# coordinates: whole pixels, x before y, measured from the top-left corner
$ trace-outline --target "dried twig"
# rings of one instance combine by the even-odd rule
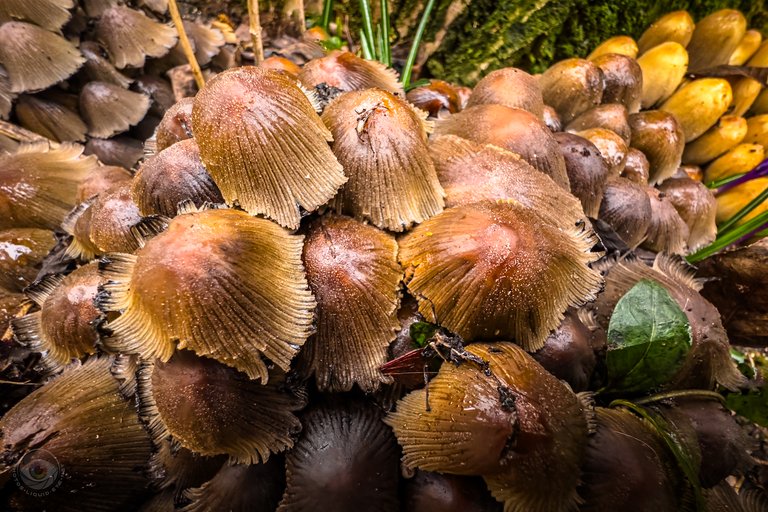
[[[205,80],[183,25],[183,21],[180,14],[176,0],[169,0],[169,11],[174,24],[178,33],[182,49],[191,67],[198,89],[202,89],[205,84]]]
[[[249,30],[252,40],[254,58],[257,65],[262,63],[264,59],[264,53],[262,39],[262,34],[260,22],[258,0],[248,0],[247,7],[249,18]]]

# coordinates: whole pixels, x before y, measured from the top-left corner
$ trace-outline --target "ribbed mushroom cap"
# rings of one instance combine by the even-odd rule
[[[173,27],[151,20],[141,11],[122,6],[114,6],[104,11],[96,24],[95,37],[106,49],[113,64],[119,69],[127,67],[143,67],[146,57],[162,57],[177,43],[177,34]]]
[[[374,392],[386,379],[378,368],[387,361],[387,350],[401,324],[397,321],[398,297],[402,272],[397,260],[397,246],[394,237],[374,227],[349,218],[335,215],[321,217],[310,226],[304,248],[304,259],[309,285],[318,303],[316,314],[317,333],[305,344],[299,356],[300,367],[306,375],[314,374],[319,390],[332,392],[349,391],[355,383],[365,392]]]
[[[119,86],[104,82],[90,82],[81,90],[79,102],[80,110],[88,126],[88,132],[92,137],[107,138],[125,131],[142,120],[148,111],[150,104],[149,98],[142,94],[129,91]]]
[[[200,357],[189,351],[180,350],[167,362],[143,363],[138,373],[139,413],[148,424],[154,439],[161,440],[169,435],[182,446],[194,452],[208,456],[227,454],[232,462],[249,464],[267,460],[271,453],[277,453],[293,446],[293,438],[301,427],[293,412],[302,408],[307,400],[302,390],[295,392],[287,388],[283,372],[272,371],[268,385],[248,379],[246,375],[211,359]]]
[[[116,184],[117,185],[99,195],[91,207],[90,231],[89,238],[98,250],[99,254],[111,252],[120,252],[131,253],[138,249],[140,245],[136,238],[132,233],[131,228],[140,222],[142,217],[137,206],[132,199],[130,182]]]
[[[505,510],[517,511],[544,510],[568,510],[577,503],[576,487],[579,481],[579,468],[587,439],[588,427],[585,407],[569,387],[547,372],[520,347],[508,342],[486,344],[480,343],[467,347],[468,352],[486,362],[487,367],[466,360],[458,365],[443,363],[437,376],[430,381],[428,398],[426,389],[414,391],[398,402],[396,411],[389,414],[385,421],[392,427],[403,450],[403,463],[408,467],[454,474],[483,475],[494,497],[505,502]]]
[[[0,231],[0,286],[10,291],[16,291],[20,292],[34,281],[44,259],[55,245],[56,241],[52,231],[46,229],[26,228],[17,228]]]
[[[435,135],[455,135],[475,142],[492,144],[517,153],[535,168],[548,175],[559,185],[567,190],[570,188],[563,158],[550,130],[534,115],[523,110],[510,108],[502,105],[489,104],[471,107],[438,122],[435,131]]]
[[[18,100],[15,112],[21,126],[28,129],[56,142],[64,142],[85,141],[87,127],[79,115],[60,103],[34,96],[23,95]]]
[[[192,127],[200,149],[201,158],[228,204],[237,203],[250,214],[264,214],[284,226],[295,229],[300,221],[300,207],[310,212],[326,203],[347,180],[339,164],[327,144],[331,139],[331,134],[314,111],[313,105],[301,89],[289,78],[279,73],[255,67],[242,67],[223,72],[208,82],[196,97],[192,114]]]
[[[681,164],[682,156],[685,146],[684,134],[674,115],[660,111],[646,111],[628,116],[632,134],[630,146],[643,152],[648,159],[650,175],[649,184],[660,183],[674,174]]]
[[[390,429],[382,422],[381,413],[374,407],[365,403],[336,401],[316,407],[302,416],[303,431],[295,447],[286,456],[286,489],[279,507],[278,512],[297,512],[317,510],[318,503],[327,503],[330,510],[341,512],[353,512],[363,510],[374,512],[395,512],[399,510],[398,495],[399,452],[396,441]]]
[[[79,185],[91,169],[97,165],[96,157],[82,157],[83,147],[71,145],[62,145],[55,149],[50,149],[44,144],[33,144],[20,147],[16,153],[9,155],[0,155],[0,190],[5,191],[0,197],[0,229],[7,229],[17,227],[35,227],[53,230],[57,228],[68,213],[76,204],[76,198]]]
[[[344,93],[329,104],[321,116],[333,137],[332,149],[349,179],[333,203],[336,209],[349,213],[358,219],[366,219],[378,227],[394,231],[403,231],[413,224],[417,224],[442,211],[444,203],[444,194],[428,152],[427,133],[431,126],[425,122],[425,114],[389,92],[379,89]]]
[[[553,135],[558,143],[565,162],[570,184],[571,193],[579,199],[586,215],[592,218],[597,218],[610,170],[608,166],[603,159],[598,148],[589,140],[574,134],[560,132]]]
[[[175,349],[174,340],[179,340],[179,348],[187,348],[245,372],[251,378],[267,379],[267,368],[262,355],[286,371],[291,360],[310,334],[315,301],[308,287],[301,259],[303,240],[266,219],[254,218],[236,210],[206,210],[177,216],[169,222],[168,229],[148,241],[135,255],[110,255],[103,273],[111,279],[100,307],[106,310],[124,312],[121,316],[105,325],[112,334],[103,341],[112,350],[168,360]]]
[[[554,108],[562,120],[566,124],[585,111],[601,103],[604,86],[602,74],[599,68],[593,63],[584,59],[572,58],[558,62],[545,71],[539,78],[539,83],[543,96],[544,102]]]
[[[36,352],[42,352],[42,364],[51,372],[56,372],[62,369],[74,359],[80,359],[97,351],[95,347],[98,337],[95,325],[101,314],[94,304],[100,282],[97,262],[93,262],[75,270],[67,276],[49,276],[25,292],[40,308],[40,310],[13,321],[14,334],[19,342]]]
[[[12,109],[13,102],[17,95],[11,92],[11,83],[6,71],[1,64],[0,67],[0,119],[7,119]],[[2,144],[0,144],[0,148],[2,148]]]
[[[529,349],[540,349],[550,331],[559,325],[567,307],[581,304],[593,298],[600,287],[601,277],[587,266],[599,256],[590,252],[595,240],[591,229],[562,221],[557,210],[533,210],[513,200],[487,201],[452,208],[418,226],[401,240],[399,258],[411,277],[407,284],[410,293],[419,300],[419,309],[428,321],[444,326],[467,340],[511,338]]]
[[[131,186],[132,197],[142,215],[161,215],[173,218],[177,212],[179,203],[189,200],[199,208],[206,203],[223,203],[224,201],[219,190],[201,162],[198,146],[194,139],[185,139],[161,151],[141,164]]]
[[[160,441],[156,445],[156,450],[151,459],[147,473],[153,481],[153,487],[162,492],[170,492],[170,502],[180,503],[186,490],[200,486],[212,479],[226,464],[228,460],[228,455],[221,455],[210,457],[201,455],[183,447],[169,437]],[[149,511],[156,510],[150,508]]]
[[[194,43],[194,53],[199,65],[204,66],[208,64],[221,50],[225,43],[224,35],[219,30],[202,23],[201,21],[184,21],[183,26],[188,36]]]
[[[446,206],[450,207],[470,204],[483,200],[514,199],[524,206],[537,210],[559,210],[564,223],[575,225],[586,218],[578,200],[572,195],[558,187],[551,178],[537,171],[517,154],[489,144],[481,144],[451,135],[444,135],[433,139],[430,144],[430,154],[435,164],[439,179],[446,192]]]
[[[706,500],[706,504],[708,512],[762,512],[768,508],[768,500],[765,496],[765,493],[757,489],[751,489],[737,494],[733,487],[729,484],[727,480],[723,480],[711,489],[703,489],[703,494]]]
[[[636,183],[625,178],[610,178],[607,183],[602,201],[600,205],[599,218],[607,222],[630,248],[636,248],[646,237],[651,221],[652,211],[646,185]]]
[[[687,254],[687,242],[689,235],[688,226],[680,216],[672,203],[654,187],[646,187],[646,192],[649,196],[651,207],[651,222],[648,228],[647,235],[641,246],[655,252],[667,252],[671,254]]]
[[[687,242],[691,252],[710,243],[715,239],[717,232],[716,219],[717,203],[711,190],[698,181],[692,179],[685,175],[677,175],[663,182],[659,189],[673,205],[689,229],[689,237]]]
[[[82,261],[89,261],[95,258],[96,255],[101,253],[90,238],[93,209],[92,207],[97,198],[93,197],[81,203],[70,212],[61,224],[61,227],[64,232],[72,237],[70,243],[65,252],[65,256],[72,259],[78,259]]]
[[[575,133],[580,131],[597,128],[609,130],[613,132],[617,135],[628,145],[631,137],[631,131],[628,122],[628,111],[624,105],[616,103],[598,105],[588,110],[581,114],[569,123],[566,127],[566,131]]]
[[[83,70],[87,77],[92,81],[105,82],[120,86],[127,89],[133,81],[115,69],[115,67],[102,54],[102,50],[98,43],[91,41],[81,41],[80,45],[80,49],[86,60],[83,66]]]
[[[626,161],[628,149],[627,145],[621,137],[611,130],[602,128],[591,128],[574,133],[593,143],[599,150],[601,157],[609,168],[609,177],[616,177],[620,175],[624,168]]]
[[[74,6],[73,0],[40,0],[36,1],[20,0],[4,0],[0,5],[0,24],[12,21],[25,21],[33,23],[47,30],[54,32],[58,31],[70,19],[71,15],[70,9]]]
[[[432,79],[428,85],[420,86],[410,90],[405,94],[408,102],[425,111],[432,117],[437,117],[442,112],[456,113],[462,109],[459,96],[455,87],[449,83],[441,80]]]
[[[91,358],[81,366],[71,367],[53,381],[37,389],[7,412],[0,422],[1,441],[0,474],[10,476],[10,471],[16,471],[25,487],[23,491],[11,485],[9,502],[11,510],[55,510],[64,512],[134,510],[145,495],[148,482],[139,470],[148,462],[151,452],[150,439],[140,422],[134,406],[121,392],[121,382],[110,373],[111,358]]]
[[[10,79],[11,91],[17,93],[45,89],[69,77],[79,69],[85,60],[74,45],[62,37],[37,26],[23,22],[8,22],[0,25],[0,63],[5,69]]]
[[[168,109],[165,113],[160,123],[157,128],[156,137],[157,151],[159,152],[175,143],[192,137],[192,111],[194,103],[194,98],[183,98]]]
[[[408,479],[405,484],[404,512],[499,512],[503,511],[503,505],[499,503],[490,495],[484,482],[481,477],[460,476],[417,470],[412,478]]]
[[[489,73],[475,85],[466,107],[483,104],[498,104],[527,111],[542,119],[544,104],[541,90],[536,78],[522,70],[510,67],[496,70]]]
[[[108,166],[99,166],[92,168],[86,176],[81,182],[79,187],[76,200],[82,202],[92,197],[100,194],[120,184],[124,184],[130,182],[132,178],[132,174],[123,167],[106,165]]]
[[[643,152],[635,148],[629,148],[627,152],[627,156],[624,168],[622,171],[621,176],[626,178],[636,183],[643,184],[647,184],[649,180],[650,170],[650,165],[647,158]]]
[[[618,103],[624,105],[631,114],[639,111],[643,84],[643,77],[642,70],[635,59],[620,54],[607,54],[596,58],[592,62],[602,71],[604,82],[604,90],[601,100],[603,104]]]
[[[344,91],[364,90],[370,88],[378,88],[394,93],[403,93],[402,85],[398,80],[398,75],[392,68],[388,68],[377,61],[363,59],[350,52],[336,50],[326,56],[314,59],[306,63],[301,69],[298,78],[306,87],[311,88],[324,83]]]
[[[99,161],[106,165],[120,166],[128,169],[132,168],[144,155],[143,143],[133,138],[125,136],[118,136],[111,139],[106,139],[90,138],[85,146],[85,154],[97,156]]]

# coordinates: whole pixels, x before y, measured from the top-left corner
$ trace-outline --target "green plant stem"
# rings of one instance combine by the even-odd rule
[[[742,177],[745,173],[742,173],[724,178],[722,178],[719,180],[709,182],[706,186],[711,189],[716,189],[724,185],[734,181]]]
[[[390,34],[390,29],[389,8],[387,0],[381,0],[380,4],[381,14],[381,18],[380,23],[383,40],[382,49],[383,50],[382,61],[386,66],[391,67],[392,63],[391,56],[391,49],[389,36]]]
[[[375,58],[380,62],[385,63],[384,58],[385,58],[384,54],[385,50],[384,49],[383,36],[381,28],[381,25],[376,25],[376,53]]]
[[[746,216],[767,199],[768,199],[768,187],[746,205],[722,225],[718,227],[718,233],[726,233],[731,227],[736,225],[740,220]]]
[[[659,393],[643,398],[634,401],[635,404],[640,405],[651,403],[673,398],[686,397],[704,397],[716,399],[725,404],[725,399],[721,394],[714,391],[693,389],[694,390],[677,390]]]
[[[363,28],[360,31],[360,41],[362,53],[364,58],[368,60],[373,60],[374,58],[372,50],[370,46],[366,37]]]
[[[333,6],[333,0],[324,0],[322,15],[321,22],[320,26],[327,32],[329,31],[329,27],[332,14]]]
[[[745,235],[758,228],[768,221],[768,210],[757,216],[738,227],[729,231],[716,239],[713,243],[690,255],[686,258],[689,263],[696,263],[705,259],[715,254],[737,241]]]
[[[410,84],[412,69],[417,58],[420,45],[428,20],[435,3],[435,0],[428,0],[421,18],[409,52],[405,66],[402,75],[402,82],[406,90]]]
[[[370,54],[373,55],[375,44],[374,34],[369,0],[360,0],[360,7],[363,25],[362,32]],[[365,57],[368,59],[374,58],[372,57]]]

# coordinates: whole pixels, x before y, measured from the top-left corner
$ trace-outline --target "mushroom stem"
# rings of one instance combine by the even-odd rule
[[[183,25],[183,23],[176,0],[169,0],[169,12],[179,36],[179,40],[183,51],[191,67],[198,89],[200,89],[206,84],[200,67],[198,63]]]
[[[247,4],[247,8],[249,16],[249,30],[252,40],[255,63],[258,65],[262,63],[264,59],[264,54],[260,21],[258,0],[248,0]]]

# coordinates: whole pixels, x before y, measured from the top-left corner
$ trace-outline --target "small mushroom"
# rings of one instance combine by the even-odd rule
[[[716,159],[707,166],[705,172],[705,178],[706,182],[716,181],[748,172],[757,166],[765,157],[764,147],[759,144],[743,143],[734,147],[721,156]]]
[[[641,105],[642,109],[648,109],[668,99],[679,87],[688,69],[688,55],[684,47],[678,43],[670,41],[654,47],[636,60],[642,71],[642,86]]]
[[[742,141],[746,143],[759,144],[764,147],[768,147],[768,115],[763,114],[754,116],[747,119],[747,133]]]
[[[629,148],[620,135],[611,130],[602,128],[592,128],[576,132],[575,133],[593,143],[598,149],[601,157],[609,168],[609,177],[616,177],[620,175],[625,165]]]
[[[629,113],[635,113],[640,110],[640,105],[643,86],[643,76],[641,68],[635,59],[623,55],[613,54],[605,54],[593,60],[594,64],[599,67],[603,75],[604,83],[604,89],[601,101],[605,104],[617,103],[625,106]]]
[[[57,142],[65,142],[86,141],[87,128],[82,118],[75,112],[58,102],[35,96],[23,95],[18,98],[15,111],[20,125],[47,138]]]
[[[620,176],[640,184],[647,184],[649,180],[650,170],[650,165],[647,158],[643,152],[635,148],[629,148],[624,168]]]
[[[324,83],[344,91],[362,90],[372,88],[378,88],[393,93],[403,94],[402,84],[398,80],[398,75],[392,68],[388,68],[376,61],[363,59],[347,51],[335,50],[326,56],[310,60],[302,67],[298,77],[301,83],[309,89]]]
[[[124,132],[141,121],[146,114],[150,106],[150,99],[143,94],[132,92],[110,83],[102,82],[90,82],[81,90],[79,102],[80,110],[88,126],[88,134],[93,137],[102,138],[108,138],[116,134]]]
[[[646,187],[645,190],[649,197],[651,208],[651,221],[648,227],[646,239],[642,242],[641,247],[657,252],[666,252],[672,254],[687,254],[687,241],[689,237],[689,230],[685,221],[681,218],[673,204],[667,199],[665,195],[652,187]]]
[[[192,113],[194,102],[194,98],[183,98],[172,106],[165,112],[156,132],[156,148],[158,152],[178,142],[192,137]]]
[[[275,55],[273,55],[263,60],[259,66],[266,69],[270,69],[285,74],[292,79],[297,80],[301,70],[299,66],[289,59]]]
[[[744,139],[747,133],[747,121],[743,118],[724,114],[719,120],[716,125],[696,139],[686,144],[682,159],[683,164],[700,165],[708,163],[737,145]]]
[[[612,54],[623,55],[634,59],[638,53],[638,45],[631,37],[623,35],[619,35],[610,38],[601,43],[588,55],[587,59],[593,61],[597,58],[605,55]]]
[[[664,102],[658,109],[674,115],[685,135],[685,141],[689,142],[703,134],[714,125],[727,110],[732,101],[732,91],[728,81],[720,78],[701,78],[685,84]]]
[[[480,80],[474,88],[468,102],[467,107],[484,104],[497,104],[520,109],[530,112],[539,118],[543,117],[544,100],[537,79],[520,69],[510,67],[493,71]]]
[[[556,133],[554,136],[559,145],[566,164],[566,168],[569,178],[571,193],[579,199],[586,215],[593,218],[597,218],[609,174],[610,169],[603,159],[599,150],[593,143],[586,139],[577,135],[569,133]]]
[[[729,78],[733,95],[730,115],[737,117],[741,117],[745,115],[756,101],[763,89],[762,84],[756,79],[749,77]]]
[[[23,21],[30,22],[51,32],[58,32],[71,18],[71,10],[74,5],[73,0],[42,0],[31,2],[27,0],[4,0],[0,5],[0,24],[12,21]]]
[[[585,130],[596,128],[600,128],[609,130],[621,137],[626,144],[630,144],[631,132],[628,122],[628,112],[625,106],[615,103],[613,104],[605,104],[597,106],[581,114],[566,126],[565,130],[572,133],[576,133]]]
[[[143,67],[146,57],[162,57],[177,43],[177,32],[170,26],[152,20],[141,11],[118,5],[105,10],[96,22],[95,33],[96,39],[105,47],[113,64],[119,69],[127,67]]]
[[[450,84],[441,80],[432,79],[429,84],[413,88],[407,92],[406,97],[409,102],[418,108],[427,112],[432,117],[444,117],[443,113],[456,113],[462,109],[458,93],[454,87]]]
[[[543,347],[531,355],[535,360],[556,377],[568,383],[574,391],[578,392],[587,390],[590,383],[591,377],[597,363],[597,359],[591,344],[592,338],[592,332],[580,319],[578,314],[573,310],[569,310],[559,327],[547,338]]]
[[[405,485],[404,512],[501,512],[503,508],[490,494],[482,478],[477,476],[462,476],[417,470],[412,478],[407,479]]]
[[[654,184],[662,182],[675,173],[680,166],[685,143],[683,131],[674,115],[660,111],[646,111],[628,116],[632,134],[630,146],[643,152],[648,160],[650,176],[649,183]]]
[[[652,48],[666,42],[675,42],[686,48],[692,36],[695,25],[691,15],[686,11],[680,10],[678,11],[670,12],[659,18],[650,25],[641,36],[638,42],[639,53],[642,54]]]
[[[696,23],[692,36],[687,48],[690,58],[689,70],[695,72],[704,69],[727,64],[731,56],[745,35],[747,27],[747,22],[743,14],[737,10],[723,9],[708,15]]]
[[[544,102],[554,108],[563,122],[567,124],[583,112],[601,103],[604,86],[602,72],[594,63],[583,59],[572,58],[558,62],[545,71],[539,79],[539,85],[543,94]]]
[[[728,62],[729,65],[738,66],[745,65],[748,60],[756,53],[762,42],[762,35],[758,30],[752,29],[751,30],[747,30],[736,48],[731,55]]]
[[[134,81],[116,70],[114,66],[102,54],[102,50],[98,43],[91,41],[81,41],[80,45],[80,49],[86,60],[83,66],[83,72],[87,77],[91,81],[107,82],[127,89]]]
[[[635,248],[645,239],[651,222],[652,211],[649,197],[646,191],[647,185],[635,183],[625,178],[613,177],[608,180],[600,207],[599,218],[607,222],[630,248]]]

